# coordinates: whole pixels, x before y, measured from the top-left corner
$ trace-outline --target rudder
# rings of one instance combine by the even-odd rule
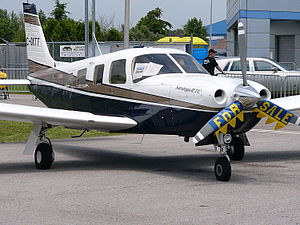
[[[29,72],[31,73],[50,68],[55,66],[55,62],[50,54],[42,28],[39,18],[37,13],[35,4],[23,3],[23,9],[25,26],[26,38],[27,48],[27,52],[29,68]]]

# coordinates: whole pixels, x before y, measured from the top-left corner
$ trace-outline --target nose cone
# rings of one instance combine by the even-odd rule
[[[233,98],[236,100],[238,100],[243,103],[243,104],[246,109],[251,107],[257,103],[260,99],[261,97],[257,90],[250,86],[246,86],[240,85],[239,86],[235,88]]]

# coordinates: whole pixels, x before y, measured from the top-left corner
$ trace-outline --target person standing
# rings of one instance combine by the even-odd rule
[[[7,99],[9,97],[8,90],[7,86],[3,86],[5,85],[1,86],[0,87],[0,91],[4,92],[3,93],[4,99]],[[0,79],[7,79],[7,75],[1,67],[0,70]]]
[[[208,55],[204,60],[203,67],[212,75],[216,75],[214,74],[215,68],[221,72],[223,75],[224,73],[222,69],[221,69],[215,59],[215,58],[217,51],[213,50],[215,49],[210,49],[208,53]]]

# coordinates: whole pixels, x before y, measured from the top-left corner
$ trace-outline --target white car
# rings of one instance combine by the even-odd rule
[[[247,78],[262,84],[268,88],[271,92],[273,98],[278,97],[290,95],[300,94],[300,71],[293,71],[289,70],[282,65],[275,61],[271,59],[267,58],[261,58],[247,57]],[[216,58],[219,65],[226,74],[221,76],[224,76],[238,78],[242,78],[240,59],[239,57],[229,57],[227,58]]]
[[[300,75],[300,71],[291,71],[286,68],[284,66],[273,60],[268,58],[260,58],[248,57],[247,59],[248,63],[247,66],[247,70],[249,74],[271,75],[277,74],[276,75],[286,76],[290,75],[292,76],[296,75]],[[222,58],[216,59],[219,65],[223,70],[224,72],[228,73],[232,73],[236,74],[241,73],[240,57],[230,57],[228,58]]]

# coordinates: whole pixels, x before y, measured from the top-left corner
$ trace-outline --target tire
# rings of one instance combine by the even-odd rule
[[[35,164],[36,168],[39,169],[50,169],[54,160],[54,153],[51,145],[50,145],[46,143],[40,143],[36,148],[34,156]]]
[[[228,151],[228,156],[229,156],[231,160],[239,161],[243,159],[244,157],[245,151],[245,147],[243,142],[241,138],[240,137],[236,137],[235,139],[234,137],[233,144],[233,151]]]
[[[215,176],[218,181],[229,181],[231,176],[231,166],[230,162],[227,157],[219,157],[216,161],[214,167]]]

